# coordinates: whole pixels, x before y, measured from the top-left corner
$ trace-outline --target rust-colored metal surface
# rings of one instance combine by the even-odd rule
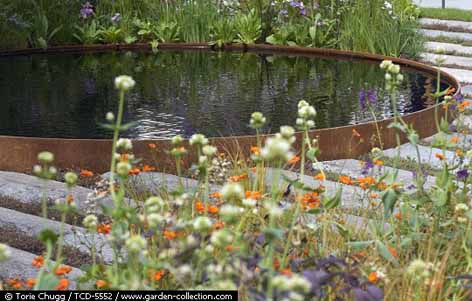
[[[99,172],[107,171],[110,167],[111,145],[111,140],[97,139],[72,139],[38,138],[7,136],[0,136],[0,170],[23,172],[29,171],[36,162],[36,157],[39,152],[46,150],[54,153],[56,158],[55,163],[57,167],[70,169],[87,169]],[[330,160],[348,158],[356,158],[370,151],[372,147],[379,146],[376,125],[375,122],[310,131],[310,137],[319,139],[320,151],[319,160]],[[378,64],[383,60],[388,59],[399,64],[404,68],[411,68],[424,74],[433,75],[438,73],[436,68],[410,60],[376,55],[331,49],[325,49],[298,47],[263,45],[245,45],[234,44],[225,46],[225,51],[246,51],[273,54],[308,56],[334,56],[338,59],[349,60],[356,59]],[[171,145],[169,140],[133,140],[135,156],[143,159],[142,164],[149,164],[154,166],[158,171],[174,172],[174,162],[169,153]],[[27,49],[0,51],[0,56],[32,55],[41,53],[48,54],[71,52],[92,52],[149,49],[149,44],[136,44],[132,45],[93,45],[87,46],[79,45],[59,47],[44,49]],[[256,145],[256,136],[236,136],[210,139],[211,143],[218,147],[219,151],[243,157],[249,157],[250,147]],[[435,106],[417,112],[403,116],[404,121],[413,126],[421,137],[426,137],[436,133],[435,118]],[[378,121],[377,125],[380,129],[383,148],[390,148],[396,146],[396,135],[397,131],[387,127],[392,123],[392,119]],[[212,47],[204,43],[181,44],[181,43],[159,44],[159,49],[177,50],[210,51]],[[445,72],[441,72],[441,78],[460,93],[460,85],[456,79]],[[189,165],[196,160],[194,153],[190,153],[185,158],[185,166]],[[441,108],[439,112],[440,117],[445,116],[445,111]],[[400,135],[401,142],[406,142],[406,136]],[[148,146],[152,143],[157,146],[154,150]],[[298,134],[298,143],[301,136]],[[296,143],[295,148],[300,149]]]

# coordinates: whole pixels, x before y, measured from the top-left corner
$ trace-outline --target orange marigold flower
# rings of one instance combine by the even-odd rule
[[[286,269],[282,269],[280,272],[281,274],[289,277],[292,276],[292,272],[290,268],[284,268]]]
[[[445,160],[445,156],[444,155],[440,153],[436,153],[435,156],[437,158],[440,160]]]
[[[320,200],[319,196],[317,192],[310,192],[312,193],[307,193],[302,196],[300,200],[303,208],[305,209],[308,208],[318,208],[320,205]]]
[[[262,193],[258,191],[246,191],[245,193],[245,197],[249,199],[251,199],[258,200],[262,198]]]
[[[394,257],[396,258],[398,257],[398,253],[396,249],[393,247],[389,246],[388,249],[389,253]]]
[[[175,239],[177,237],[177,233],[173,231],[164,230],[163,235],[166,239],[171,240]]]
[[[457,136],[455,136],[451,138],[450,141],[452,143],[457,144],[459,141],[459,137]]]
[[[111,224],[100,224],[98,225],[97,226],[97,232],[103,234],[109,234],[111,231]]]
[[[217,206],[213,205],[208,205],[207,208],[207,212],[211,214],[217,214],[219,212],[219,208]]]
[[[295,164],[300,161],[300,157],[299,156],[295,156],[291,158],[288,162],[288,164],[292,165]]]
[[[80,176],[85,177],[90,177],[94,176],[94,173],[91,171],[85,169],[81,170],[80,175]]]
[[[368,176],[359,178],[358,179],[357,181],[360,187],[365,190],[369,188],[369,186],[377,184],[376,183],[376,181],[373,177]]]
[[[136,175],[140,174],[141,170],[138,168],[134,168],[129,171],[129,175]]]
[[[374,160],[374,162],[373,163],[377,166],[383,166],[384,164],[385,163],[381,160]]]
[[[278,259],[276,258],[274,258],[273,261],[273,267],[276,271],[277,270],[280,268],[280,263]]]
[[[225,248],[227,252],[229,252],[236,251],[237,249],[237,247],[230,244],[229,246],[228,244]]]
[[[259,155],[260,153],[260,148],[256,146],[252,146],[250,149],[251,153],[255,155]]]
[[[99,289],[108,287],[108,283],[104,280],[98,279],[100,280],[97,280],[95,284],[98,289],[99,287]]]
[[[157,145],[154,143],[149,143],[148,146],[150,149],[156,149]]]
[[[23,285],[22,284],[20,280],[15,278],[16,279],[8,279],[7,282],[8,285],[15,289],[21,289]]]
[[[150,172],[155,171],[155,168],[149,165],[144,165],[142,169],[143,172]]]
[[[378,276],[376,272],[371,272],[368,276],[368,281],[372,283],[376,283],[378,280]]]
[[[468,100],[464,100],[463,102],[458,105],[458,107],[459,111],[463,111],[470,105],[470,101]]]
[[[26,279],[25,283],[27,287],[31,289],[32,288],[35,286],[37,281],[35,281],[37,280],[33,278],[29,278],[27,279]]]
[[[196,209],[199,213],[204,213],[205,211],[205,207],[201,201],[197,201],[195,205]]]
[[[73,195],[69,194],[70,195],[67,195],[66,199],[66,203],[70,205],[71,204],[73,203],[74,199]]]
[[[60,265],[57,269],[56,267],[55,274],[59,276],[65,275],[71,272],[72,270],[73,269],[69,266],[65,265]]]
[[[446,95],[453,95],[451,94],[455,93],[456,89],[453,87],[452,87],[448,89],[446,93]]]
[[[63,278],[59,280],[59,283],[58,286],[54,289],[59,290],[67,290],[69,286],[69,280],[65,278]]]
[[[214,230],[218,230],[224,228],[224,222],[222,221],[218,221],[214,223],[213,228]]]
[[[161,270],[155,271],[154,269],[150,269],[148,272],[148,276],[149,280],[154,281],[159,281],[163,278],[165,274],[165,270]]]
[[[41,268],[44,264],[44,257],[42,256],[37,256],[33,259],[32,263],[32,267],[33,266],[37,268]]]
[[[370,195],[369,193],[369,197],[373,199],[378,197],[379,196],[375,193],[371,193]]]
[[[219,192],[215,192],[211,194],[211,197],[216,199],[220,199],[221,197],[221,193]]]
[[[352,136],[355,137],[361,137],[360,133],[355,129],[353,129],[352,132]]]
[[[348,185],[352,185],[353,183],[352,179],[348,176],[347,176],[341,175],[343,176],[339,176],[339,181],[344,184]]]
[[[321,172],[314,176],[315,179],[319,181],[323,181],[326,180],[326,177],[324,173]]]
[[[399,211],[398,213],[394,214],[394,217],[398,220],[402,220],[402,215]]]
[[[456,152],[456,156],[461,157],[465,156],[464,155],[464,153],[462,149],[456,149],[455,154]]]
[[[378,183],[377,185],[378,189],[383,191],[384,190],[388,188],[388,187],[385,182],[381,181],[383,182]]]
[[[248,178],[247,174],[243,174],[239,175],[231,176],[229,179],[230,182],[239,182]]]

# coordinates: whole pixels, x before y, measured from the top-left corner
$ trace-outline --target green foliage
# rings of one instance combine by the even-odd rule
[[[240,13],[236,17],[235,24],[235,28],[237,35],[236,41],[245,44],[253,44],[260,38],[261,34],[261,27],[260,20],[255,10],[251,10],[249,13],[245,14]]]
[[[210,43],[219,47],[220,49],[224,44],[228,44],[233,42],[236,36],[235,31],[234,24],[232,20],[223,18],[216,21],[212,28],[212,32],[211,37],[212,41]]]

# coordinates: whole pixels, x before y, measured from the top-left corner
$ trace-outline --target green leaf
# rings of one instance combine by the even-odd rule
[[[347,242],[346,244],[356,249],[363,249],[371,245],[376,242],[374,240],[370,240],[368,241],[363,241]]]
[[[392,214],[395,205],[399,197],[399,196],[398,192],[391,188],[390,188],[381,193],[381,197],[384,207],[384,217],[387,218]]]
[[[435,191],[431,194],[431,198],[435,206],[440,207],[441,207],[445,206],[448,202],[448,195],[447,191],[446,191],[441,188],[438,188],[434,190]]]
[[[59,279],[55,276],[52,274],[43,274],[43,275],[39,280],[35,288],[36,288],[39,290],[53,290],[57,287],[59,283]]]
[[[332,209],[337,207],[340,205],[342,197],[342,187],[340,187],[337,191],[334,197],[330,198],[327,198],[323,199],[323,207],[327,209]]]
[[[53,230],[49,229],[45,229],[41,231],[38,236],[38,239],[45,244],[49,244],[47,243],[53,244],[57,241],[58,237],[58,236]]]
[[[397,264],[398,264],[398,260],[392,255],[385,245],[381,241],[377,241],[376,243],[378,252],[383,258],[392,263]]]

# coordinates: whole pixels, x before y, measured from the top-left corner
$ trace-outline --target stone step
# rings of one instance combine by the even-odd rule
[[[466,57],[453,55],[449,55],[429,53],[421,53],[420,55],[423,62],[435,65],[439,59],[443,60],[442,66],[448,67],[452,67],[457,69],[472,70],[472,57]]]
[[[64,183],[56,181],[44,181],[33,176],[20,173],[0,171],[0,207],[5,207],[33,214],[39,214],[42,201],[44,195],[50,205],[54,204],[55,200],[60,199],[64,200],[69,194],[72,195],[75,203],[80,212],[85,212],[90,206],[87,202],[92,201],[89,197],[93,194],[93,190],[82,187],[75,187],[69,190]],[[113,204],[109,197],[105,197],[98,202],[110,206]],[[9,204],[13,200],[17,204]],[[11,208],[15,206],[19,208]]]
[[[445,3],[446,8],[452,8],[464,10],[472,10],[472,3],[468,0],[446,0]],[[421,7],[430,7],[441,8],[442,6],[442,1],[440,0],[412,0],[414,1],[412,2]]]
[[[422,28],[437,29],[448,31],[459,32],[472,32],[472,22],[459,21],[455,20],[446,20],[426,18],[420,18],[419,23]]]
[[[0,278],[5,280],[12,279],[17,279],[23,281],[29,278],[35,279],[38,275],[39,269],[32,266],[32,262],[37,255],[21,250],[10,247],[11,253],[11,257],[6,261],[0,263]],[[83,274],[81,270],[72,267],[72,271],[68,274],[69,284],[69,289],[73,289],[77,288],[76,280]]]
[[[421,163],[428,165],[436,169],[441,169],[443,166],[443,161],[436,157],[436,154],[443,154],[442,149],[432,148],[428,146],[418,145],[419,153],[420,153]],[[400,158],[406,160],[413,160],[417,162],[417,155],[416,148],[412,144],[408,143],[400,146]],[[459,159],[454,152],[450,151],[444,151],[445,160],[450,166],[454,164],[458,163]],[[393,159],[397,157],[398,152],[398,148],[391,148],[393,149],[384,150],[384,154],[385,156]]]
[[[27,237],[34,239],[38,236],[43,229],[52,229],[56,234],[60,234],[61,223],[39,217],[0,207],[0,228],[7,229],[7,228]],[[75,249],[85,254],[91,255],[92,244],[94,244],[98,256],[106,263],[110,263],[113,259],[113,251],[105,236],[101,234],[97,234],[93,235],[89,233],[83,228],[64,224],[64,245],[72,249]]]
[[[438,53],[451,54],[459,56],[463,55],[464,56],[472,56],[472,47],[465,46],[458,44],[449,43],[437,42],[430,41],[425,43],[425,48],[428,52],[433,53]]]
[[[443,37],[455,39],[463,41],[472,41],[472,33],[451,32],[447,31],[440,30],[420,29],[420,33],[421,33],[427,38],[436,38]]]
[[[463,84],[472,84],[472,70],[468,70],[460,69],[455,68],[441,67],[441,70],[453,76],[460,82]]]
[[[351,159],[347,159],[345,160],[338,160],[328,161],[322,162],[324,169],[331,172],[349,176],[355,179],[362,176],[363,168],[365,162],[357,160]],[[387,173],[393,174],[397,170],[397,179],[399,183],[404,185],[402,186],[408,191],[413,192],[417,190],[409,186],[414,183],[414,173],[411,171],[401,169],[397,169],[387,166],[375,166],[368,171],[367,175],[379,177]],[[426,189],[430,188],[434,185],[435,181],[435,177],[431,176],[427,176],[424,187]]]
[[[452,141],[450,140],[456,137],[460,139],[459,140],[456,146],[462,148],[460,149],[465,149],[467,150],[472,148],[472,135],[470,134],[465,134],[458,132],[457,133],[447,134],[437,134],[433,136],[423,139],[426,143],[432,143],[438,135],[443,135],[443,138],[447,140],[448,141]]]
[[[461,87],[462,95],[463,93],[464,97],[468,98],[472,98],[472,84],[466,84]]]

